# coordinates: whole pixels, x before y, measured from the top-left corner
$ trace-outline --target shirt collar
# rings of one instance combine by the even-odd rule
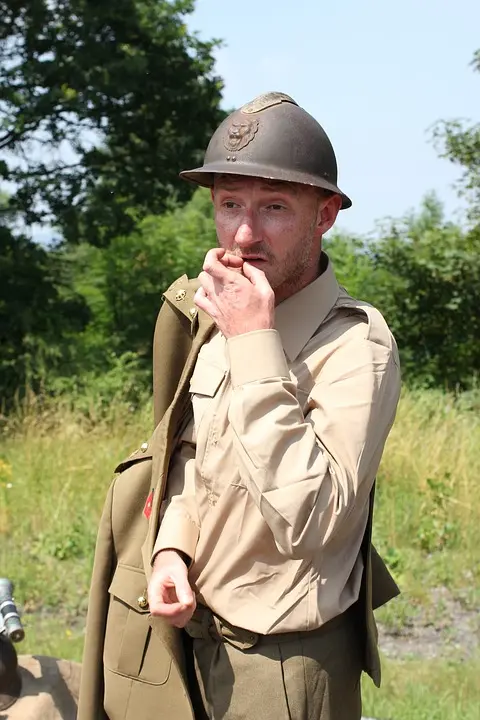
[[[317,279],[278,305],[275,315],[275,327],[280,335],[283,347],[289,361],[294,361],[334,306],[339,296],[339,286],[334,273],[333,267],[326,253],[322,252],[320,266],[325,268]]]

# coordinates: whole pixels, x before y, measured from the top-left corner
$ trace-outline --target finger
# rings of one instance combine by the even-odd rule
[[[188,609],[183,612],[177,617],[171,621],[174,626],[179,628],[183,628],[191,619],[194,613],[196,606],[195,602],[195,606]]]
[[[183,628],[191,618],[196,607],[185,609],[180,605],[174,606],[166,605],[158,609],[150,608],[150,614],[154,617],[160,617],[169,624],[174,627]]]
[[[164,618],[176,619],[182,615],[182,613],[193,611],[196,605],[196,601],[195,596],[187,580],[185,585],[180,579],[172,579],[174,583],[162,585],[149,593],[149,604],[152,615],[166,617]]]
[[[198,277],[201,287],[204,291],[207,297],[215,293],[215,282],[211,275],[204,271],[202,271]]]
[[[227,253],[226,249],[222,247],[218,246],[209,250],[206,255],[206,260],[209,256],[217,260],[221,260]]]
[[[220,260],[224,266],[237,271],[242,269],[244,262],[242,258],[228,252],[227,251]]]
[[[243,274],[253,285],[257,285],[261,287],[266,285],[270,288],[271,287],[268,281],[264,272],[258,268],[251,264],[245,261],[243,267]]]
[[[229,280],[232,281],[237,276],[237,272],[226,266],[220,259],[214,250],[212,250],[207,253],[203,266],[203,270],[215,279],[225,282]],[[223,260],[224,255],[222,257]]]
[[[215,319],[217,315],[217,310],[216,306],[207,296],[203,287],[200,287],[195,294],[194,299],[194,303],[197,307],[205,312],[213,319]]]
[[[185,612],[185,608],[183,604],[176,602],[178,603],[162,602],[158,601],[155,603],[150,605],[150,611],[153,616],[158,616],[163,617],[170,620],[175,621]]]

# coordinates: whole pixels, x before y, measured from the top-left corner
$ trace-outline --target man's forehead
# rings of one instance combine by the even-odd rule
[[[294,195],[298,195],[301,189],[300,184],[289,182],[264,178],[252,177],[240,175],[216,174],[214,178],[214,188],[225,189],[236,189],[246,187],[257,186],[263,189],[280,192],[286,192]]]

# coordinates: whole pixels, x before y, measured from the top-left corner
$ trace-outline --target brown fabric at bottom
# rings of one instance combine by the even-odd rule
[[[361,657],[358,637],[355,631],[355,617],[353,613],[347,613],[324,627],[324,632],[283,633],[281,637],[260,636],[260,642],[249,648],[240,647],[236,639],[218,635],[210,629],[210,636],[202,636],[187,626],[187,632],[195,636],[191,639],[198,695],[194,702],[196,717],[212,720],[361,720]]]

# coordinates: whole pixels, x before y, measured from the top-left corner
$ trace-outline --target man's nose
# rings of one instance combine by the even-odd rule
[[[240,247],[248,247],[254,244],[258,241],[253,224],[254,223],[250,220],[244,220],[238,228],[236,232],[235,239],[236,244]]]

